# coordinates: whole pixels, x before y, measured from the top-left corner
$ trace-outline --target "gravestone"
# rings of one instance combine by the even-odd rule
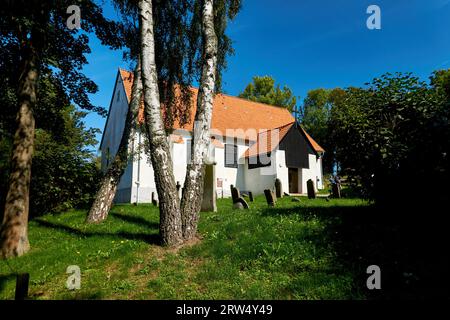
[[[311,199],[315,199],[316,197],[316,195],[314,187],[314,183],[310,178],[307,182],[307,190],[308,198]]]
[[[244,207],[242,203],[241,202],[237,202],[233,204],[233,209],[240,210],[244,210]]]
[[[268,189],[264,190],[264,192],[266,199],[268,205],[272,207],[276,206],[275,205],[275,202],[274,195],[272,191]]]
[[[249,209],[249,205],[248,204],[245,200],[246,199],[240,198],[238,198],[236,202],[235,203],[235,204],[240,203],[241,203],[244,209]]]
[[[152,203],[154,206],[158,206],[158,201],[155,196],[155,192],[152,192]]]
[[[234,203],[236,202],[239,197],[240,199],[240,194],[239,189],[235,187],[232,184],[231,188],[231,192],[233,204]]]
[[[277,178],[275,181],[275,185],[276,195],[277,198],[281,198],[283,197],[282,186],[281,180]]]
[[[340,188],[339,184],[335,183],[333,183],[332,186],[332,194],[333,198],[341,198],[341,195]]]
[[[215,166],[213,165],[207,164],[205,167],[204,183],[203,194],[201,209],[202,212],[217,212],[217,208],[216,201],[217,197],[216,192],[216,187]]]
[[[249,191],[248,193],[249,197],[249,201],[251,202],[255,201],[253,200],[253,196],[252,192]]]

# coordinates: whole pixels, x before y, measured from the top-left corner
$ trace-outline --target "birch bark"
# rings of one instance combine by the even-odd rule
[[[171,246],[180,244],[183,241],[180,208],[180,201],[177,192],[173,170],[173,164],[170,152],[170,148],[163,124],[157,78],[157,73],[155,61],[155,48],[153,24],[152,0],[139,0],[139,11],[141,46],[142,76],[144,91],[144,108],[146,133],[148,138],[150,154],[159,201],[160,217],[160,233],[162,244]]]
[[[184,240],[192,239],[196,235],[199,216],[203,195],[205,168],[205,161],[208,155],[208,151],[210,142],[210,133],[215,87],[218,43],[216,33],[215,35],[213,0],[204,0],[202,12],[203,54],[202,77],[197,99],[197,109],[195,117],[193,137],[193,142],[191,145],[191,162],[188,164],[181,204],[183,235]]]
[[[142,87],[140,59],[138,59],[133,75],[133,81],[131,97],[125,121],[125,125],[117,153],[101,182],[101,184],[86,220],[89,223],[99,223],[106,220],[112,205],[120,179],[124,172],[127,166],[130,154],[130,143],[134,139],[134,135],[139,108],[142,96],[143,85]]]

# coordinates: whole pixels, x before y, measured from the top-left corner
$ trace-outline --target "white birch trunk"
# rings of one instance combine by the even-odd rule
[[[181,206],[182,214],[183,232],[183,236],[186,241],[196,236],[199,216],[203,195],[205,168],[205,159],[207,158],[210,141],[210,131],[215,90],[216,70],[218,43],[214,26],[214,19],[213,0],[204,0],[204,4],[202,12],[203,50],[203,59],[201,83],[198,94],[193,136],[193,141],[191,149],[191,163],[188,164]]]
[[[160,217],[160,235],[163,244],[168,246],[180,244],[183,240],[181,222],[180,205],[173,172],[173,165],[168,141],[162,119],[155,60],[155,48],[153,27],[152,0],[139,0],[139,16],[140,22],[141,44],[142,75],[144,88],[145,123],[149,146],[150,154],[159,201]]]
[[[128,160],[130,155],[129,148],[130,143],[134,138],[134,129],[136,126],[137,116],[139,109],[142,96],[142,86],[140,60],[139,58],[134,73],[131,98],[126,117],[124,129],[117,153],[101,182],[101,184],[93,204],[90,210],[86,220],[89,223],[99,223],[106,220],[112,205],[120,179],[124,172],[128,164]]]

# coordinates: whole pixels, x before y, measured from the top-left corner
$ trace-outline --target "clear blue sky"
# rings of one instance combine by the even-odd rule
[[[326,88],[356,86],[362,86],[373,78],[387,72],[410,71],[426,80],[433,70],[446,68],[450,68],[450,0],[282,0],[243,0],[242,10],[234,21],[229,25],[228,34],[234,42],[235,55],[229,58],[228,67],[224,74],[223,92],[233,95],[239,94],[255,75],[272,75],[280,85],[288,85],[296,95],[303,99],[309,90],[321,87]],[[85,68],[85,73],[99,85],[99,92],[91,96],[93,103],[109,108],[117,67],[130,68],[122,59],[122,52],[108,50],[92,37],[91,44],[92,52],[88,57],[89,64]],[[374,4],[381,8],[381,30],[369,30],[366,26],[366,21],[369,16],[366,12],[367,7]],[[91,113],[86,119],[87,126],[103,129],[106,119]],[[110,17],[118,16],[105,0],[105,14]]]

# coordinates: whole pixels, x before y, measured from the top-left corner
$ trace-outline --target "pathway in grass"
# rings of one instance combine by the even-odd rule
[[[84,211],[72,211],[58,215],[49,215],[31,221],[29,234],[32,247],[31,252],[23,257],[0,262],[0,299],[10,299],[14,297],[14,279],[10,276],[14,272],[29,272],[31,280],[30,294],[33,299],[333,299],[364,298],[359,282],[359,277],[355,275],[359,267],[351,268],[343,263],[336,248],[337,242],[333,233],[340,221],[341,213],[350,210],[359,210],[362,215],[369,206],[360,199],[312,200],[302,199],[300,203],[291,202],[289,197],[281,199],[275,208],[268,208],[263,197],[257,197],[250,211],[232,211],[229,199],[218,200],[219,213],[203,213],[200,222],[200,241],[179,250],[162,248],[157,245],[158,221],[158,209],[150,205],[118,205],[114,207],[107,221],[99,225],[84,225]],[[74,292],[66,289],[65,284],[67,278],[66,269],[70,265],[78,265],[81,270],[81,289]]]

